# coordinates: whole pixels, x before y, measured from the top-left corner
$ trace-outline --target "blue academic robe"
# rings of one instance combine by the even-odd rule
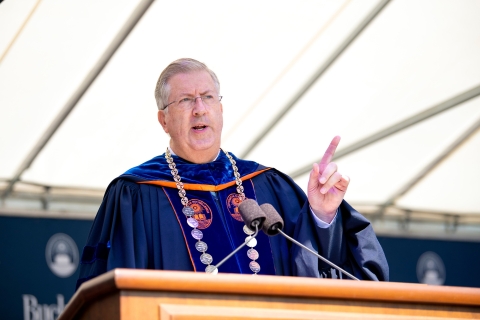
[[[203,271],[205,267],[200,260],[200,253],[194,249],[196,240],[190,235],[191,229],[187,224],[173,178],[165,158],[161,155],[131,169],[110,183],[95,219],[82,255],[77,288],[83,282],[114,268],[134,268],[168,270]],[[319,228],[313,219],[305,193],[286,175],[272,168],[268,168],[251,161],[240,160],[234,156],[245,190],[246,197],[255,199],[260,204],[271,203],[284,219],[284,232],[360,279],[381,280],[388,281],[388,265],[383,251],[369,222],[345,201],[341,203],[334,221],[328,229]],[[203,164],[193,164],[177,156],[172,155],[191,205],[199,213],[195,215],[208,247],[207,252],[214,257],[213,264],[217,263],[244,241],[243,224],[236,208],[238,202],[232,166],[223,151],[214,162]],[[258,261],[261,267],[259,274],[338,278],[346,278],[310,253],[289,242],[281,234],[270,238],[259,232],[257,249],[260,254]],[[252,274],[246,252],[248,248],[244,248],[219,268],[219,272]]]

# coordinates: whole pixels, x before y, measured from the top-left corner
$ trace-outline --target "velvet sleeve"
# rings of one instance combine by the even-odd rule
[[[77,288],[84,282],[103,273],[118,267],[129,268],[147,268],[147,249],[142,210],[142,204],[139,193],[139,186],[132,182],[117,179],[110,184],[106,192],[102,203],[95,218],[82,254],[80,266],[80,275],[77,284]]]
[[[343,201],[338,210],[337,217],[329,228],[321,228],[316,226],[310,213],[308,205],[304,206],[297,222],[294,238],[330,261],[361,280],[376,280],[389,281],[389,268],[382,248],[378,241],[369,221],[350,206],[347,202]],[[326,263],[318,259],[313,255],[299,247],[295,246],[291,251],[294,262],[294,271],[297,275],[304,276],[332,278],[349,278],[333,268]]]

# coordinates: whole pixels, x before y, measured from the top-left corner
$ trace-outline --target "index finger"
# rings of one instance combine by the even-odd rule
[[[320,166],[320,171],[322,172],[325,168],[331,161],[332,160],[336,150],[341,138],[340,136],[335,136],[332,140],[321,160],[319,164]]]

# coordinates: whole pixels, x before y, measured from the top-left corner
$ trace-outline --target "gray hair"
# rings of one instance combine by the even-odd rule
[[[158,109],[160,110],[164,110],[166,105],[169,103],[170,87],[168,81],[174,76],[178,74],[184,73],[188,73],[196,71],[207,71],[211,76],[218,94],[220,91],[220,84],[218,79],[214,72],[208,68],[205,64],[196,60],[189,58],[183,58],[175,61],[171,63],[164,69],[160,75],[155,88],[155,97]]]

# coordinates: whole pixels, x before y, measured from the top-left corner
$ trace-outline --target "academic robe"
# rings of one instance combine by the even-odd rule
[[[133,268],[167,270],[204,271],[205,265],[200,262],[200,253],[195,248],[196,241],[190,234],[192,228],[187,225],[176,185],[163,154],[131,169],[111,182],[107,189],[103,200],[95,219],[81,257],[80,275],[76,286],[113,268]],[[274,206],[284,220],[284,232],[360,279],[381,280],[389,281],[388,265],[383,251],[368,220],[343,201],[338,209],[336,217],[329,228],[321,228],[316,225],[305,194],[291,178],[277,170],[260,165],[256,162],[241,160],[232,155],[238,168],[247,198],[254,199],[260,204],[269,203]],[[242,222],[237,207],[239,203],[232,164],[221,151],[216,161],[204,164],[193,164],[177,156],[172,156],[191,206],[196,210],[195,217],[204,236],[202,240],[208,244],[207,253],[213,256],[213,264],[217,263],[245,241]],[[256,249],[260,255],[257,261],[261,268],[260,274],[338,278],[346,277],[310,253],[293,244],[280,235],[269,237],[259,232]],[[252,274],[246,252],[250,248],[243,248],[236,255],[219,268],[220,273],[243,273]]]

